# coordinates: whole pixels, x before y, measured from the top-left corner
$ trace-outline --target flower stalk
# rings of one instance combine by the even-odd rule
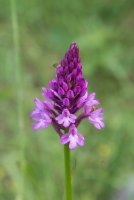
[[[64,146],[64,155],[65,169],[65,181],[66,195],[66,200],[72,200],[72,188],[71,175],[71,171],[70,156],[70,151],[69,146],[70,145],[66,144]]]

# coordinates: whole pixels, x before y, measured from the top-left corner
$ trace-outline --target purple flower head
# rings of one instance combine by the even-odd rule
[[[59,135],[61,139],[61,143],[64,144],[69,143],[70,149],[75,149],[77,145],[84,146],[84,137],[78,133],[77,128],[83,119],[87,118],[90,123],[94,125],[95,128],[99,129],[104,128],[103,115],[103,109],[95,109],[101,103],[95,99],[95,92],[88,95],[88,91],[87,89],[88,85],[88,81],[83,77],[82,72],[82,65],[79,56],[79,50],[76,43],[71,43],[70,47],[56,69],[56,78],[50,81],[49,82],[50,88],[42,88],[42,95],[45,99],[42,101],[36,98],[35,103],[36,105],[33,112],[31,112],[31,118],[36,121],[33,124],[34,130],[41,129],[47,128],[46,127],[51,124]],[[79,110],[83,110],[79,117],[77,113]],[[68,130],[70,131],[64,134]]]

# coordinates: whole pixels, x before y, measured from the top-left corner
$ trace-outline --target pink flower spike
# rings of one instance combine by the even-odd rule
[[[70,126],[69,133],[62,135],[61,139],[61,143],[64,144],[65,144],[69,142],[69,147],[72,151],[73,150],[77,148],[77,145],[84,146],[84,138],[81,134],[77,132],[77,129],[74,124]]]
[[[103,110],[95,107],[100,103],[98,99],[96,99],[96,92],[88,93],[88,81],[84,78],[83,73],[81,60],[79,54],[79,49],[76,42],[72,42],[64,57],[56,65],[56,75],[54,79],[49,81],[49,88],[43,87],[42,92],[43,100],[41,101],[37,98],[35,98],[34,103],[35,104],[34,109],[30,114],[31,119],[34,121],[33,126],[34,130],[46,128],[48,125],[52,125],[55,130],[61,138],[61,143],[64,144],[68,143],[70,149],[75,149],[78,145],[83,146],[84,144],[84,138],[79,132],[78,134],[77,128],[84,119],[88,119],[88,120],[95,128],[100,129],[105,127],[103,116]]]
[[[63,114],[61,114],[57,117],[56,118],[56,119],[58,123],[59,124],[63,124],[63,125],[66,129],[71,123],[75,123],[76,117],[74,114],[70,114],[69,110],[68,109],[64,109],[62,113]]]

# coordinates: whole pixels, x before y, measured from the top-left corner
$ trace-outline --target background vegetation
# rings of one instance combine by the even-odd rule
[[[33,132],[29,115],[34,105],[32,100],[36,97],[41,97],[41,86],[48,87],[48,80],[53,79],[55,75],[55,69],[51,66],[61,59],[72,41],[76,41],[79,45],[83,66],[84,75],[89,81],[89,92],[96,91],[98,97],[101,101],[104,108],[106,128],[100,132],[96,130],[86,121],[79,128],[86,138],[86,145],[72,152],[72,165],[77,159],[77,165],[73,175],[73,183],[74,199],[85,200],[106,200],[111,198],[115,192],[124,187],[134,173],[134,164],[133,160],[134,156],[134,100],[134,89],[133,85],[134,81],[134,58],[133,54],[134,50],[134,13],[133,11],[134,1],[130,0],[94,0],[90,1],[86,0],[61,1],[45,0],[16,0],[17,4],[17,17],[15,14],[15,7],[14,0],[1,0],[0,13],[0,67],[1,89],[0,98],[1,102],[0,113],[1,122],[0,133],[0,200],[58,200],[64,198],[64,177],[63,146],[59,144],[59,139],[51,127],[44,131]],[[16,21],[18,17],[19,30],[17,30]]]

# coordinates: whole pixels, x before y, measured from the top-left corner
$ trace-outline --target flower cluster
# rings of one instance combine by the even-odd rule
[[[35,131],[40,128],[44,129],[51,124],[59,135],[62,144],[69,143],[69,149],[75,149],[77,145],[84,146],[84,137],[78,132],[77,128],[80,123],[83,119],[87,118],[90,123],[94,125],[95,128],[99,129],[104,128],[105,125],[103,121],[103,108],[95,108],[101,103],[95,99],[95,93],[88,94],[87,88],[88,84],[87,80],[82,76],[82,67],[81,62],[79,56],[79,50],[76,43],[72,43],[70,47],[64,57],[60,62],[56,69],[56,79],[49,81],[50,88],[42,88],[42,94],[45,99],[44,101],[41,101],[37,98],[34,100],[36,105],[33,112],[31,112],[31,118],[36,121],[32,123]],[[77,117],[77,113],[80,109],[82,110],[81,114]]]

